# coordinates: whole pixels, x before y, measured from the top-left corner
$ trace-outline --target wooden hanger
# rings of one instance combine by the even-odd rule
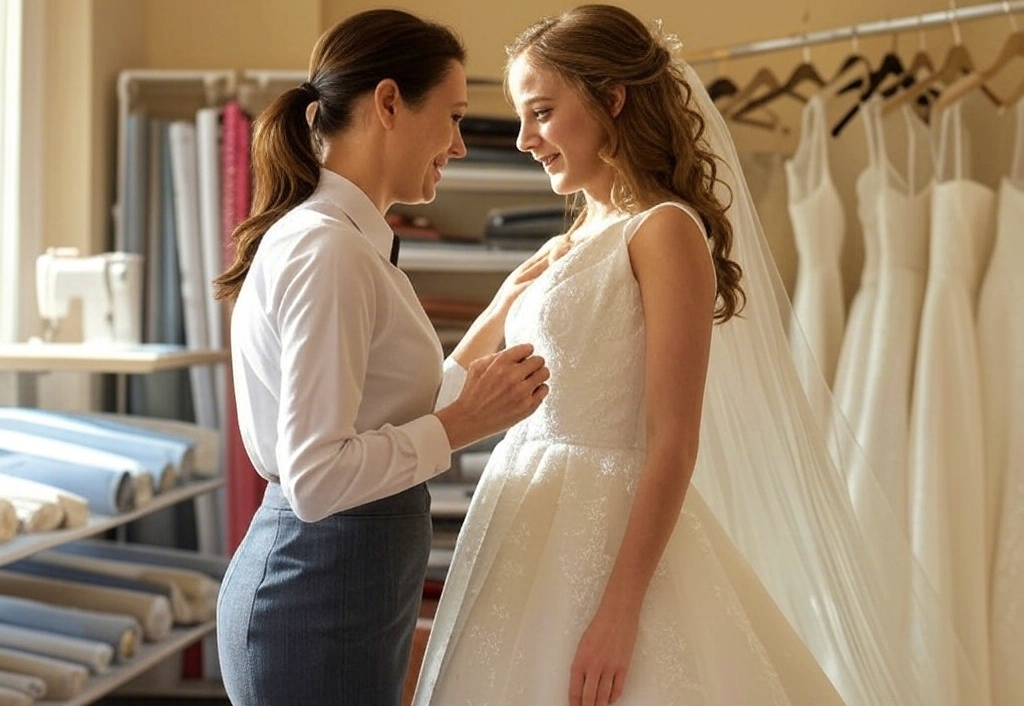
[[[809,96],[806,97],[796,90],[802,83],[809,82],[815,86],[812,94],[827,84],[812,62],[805,47],[804,59],[791,73],[786,82],[765,94],[742,105],[732,112],[733,119],[738,119],[743,117],[748,113],[764,106],[784,96],[790,96],[805,104]]]
[[[770,92],[776,90],[779,86],[779,81],[771,70],[766,67],[761,67],[747,84],[736,93],[723,111],[726,118],[744,124],[760,127],[774,131],[778,128],[779,122],[778,117],[766,110],[762,113],[768,115],[767,119],[761,120],[748,116],[743,116],[739,118],[734,117],[733,106],[742,106],[753,96],[762,90]]]
[[[882,107],[882,116],[888,115],[901,106],[916,101],[930,90],[940,86],[950,86],[963,75],[971,73],[975,70],[974,64],[967,49],[963,44],[958,43],[951,46],[945,58],[943,65],[935,72],[889,99]],[[998,100],[983,83],[981,88],[993,102],[998,105]]]
[[[975,71],[964,76],[944,90],[934,103],[933,110],[938,111],[951,105],[975,89],[983,89],[1001,109],[1008,106],[1005,100],[1000,98],[987,89],[986,83],[994,77],[1014,58],[1024,58],[1024,31],[1015,31],[1009,35],[999,54],[992,64],[982,71]]]

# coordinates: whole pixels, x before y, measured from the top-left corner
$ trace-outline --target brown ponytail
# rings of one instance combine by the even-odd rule
[[[251,215],[236,227],[232,237],[236,245],[235,262],[215,280],[217,299],[235,300],[266,231],[284,214],[307,199],[318,186],[320,173],[319,147],[327,139],[350,127],[358,99],[374,90],[381,81],[388,78],[396,81],[404,101],[414,107],[422,104],[430,90],[443,81],[454,62],[465,62],[465,51],[458,37],[448,27],[427,21],[400,10],[368,10],[347,18],[320,37],[310,59],[309,81],[280,95],[255,121],[252,150],[254,188]],[[306,107],[315,101],[317,105],[311,128],[307,123]]]

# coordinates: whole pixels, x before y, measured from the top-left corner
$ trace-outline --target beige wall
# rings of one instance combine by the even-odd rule
[[[113,80],[118,70],[126,68],[266,68],[304,70],[315,38],[325,29],[352,12],[378,4],[354,0],[48,0],[51,17],[47,78],[47,194],[45,229],[48,244],[77,244],[88,250],[99,250],[108,241],[114,178],[116,103]],[[864,0],[854,3],[795,0],[722,0],[705,3],[681,3],[664,0],[639,0],[622,4],[643,18],[661,17],[667,30],[680,36],[689,51],[946,9],[945,0]],[[469,73],[478,76],[500,76],[505,45],[525,24],[568,5],[539,0],[493,3],[476,0],[401,0],[396,5],[450,24],[464,37],[470,53]],[[976,147],[978,175],[993,184],[1005,166],[1005,150],[999,150],[997,140],[1008,133],[1008,122],[983,105],[970,111],[970,121],[980,139]],[[862,130],[855,125],[831,146],[834,176],[848,204],[854,203],[853,182],[866,160]],[[741,82],[765,64],[784,77],[802,56],[793,51],[698,67],[707,78],[722,71]],[[1010,27],[1004,17],[964,24],[964,35],[978,63],[984,64],[994,56]],[[854,291],[860,266],[859,227],[851,207],[844,268],[848,294]],[[850,49],[846,44],[815,46],[811,57],[827,76]],[[927,45],[939,60],[952,35],[948,27],[925,32]],[[784,275],[790,282],[795,265],[792,243],[778,242],[776,249]],[[861,40],[861,52],[877,58],[892,45],[889,37]],[[779,102],[778,109],[788,124],[797,126],[800,104]],[[900,36],[899,45],[907,55],[917,46],[916,32]]]

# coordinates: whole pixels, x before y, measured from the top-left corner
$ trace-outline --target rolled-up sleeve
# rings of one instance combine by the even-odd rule
[[[456,400],[461,393],[465,383],[467,373],[465,369],[451,357],[444,361],[442,382],[438,394],[435,406],[436,411],[449,405]]]

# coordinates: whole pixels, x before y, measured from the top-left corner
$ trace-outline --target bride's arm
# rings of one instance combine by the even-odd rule
[[[595,615],[580,642],[572,668],[570,703],[581,703],[580,697],[605,696],[618,699],[632,655],[640,611],[648,586],[678,520],[696,461],[705,380],[709,355],[716,291],[715,274],[704,235],[690,216],[671,205],[653,211],[639,227],[629,245],[631,263],[640,288],[646,332],[645,379],[647,456],[617,556]],[[582,703],[593,703],[593,699],[582,698]]]

